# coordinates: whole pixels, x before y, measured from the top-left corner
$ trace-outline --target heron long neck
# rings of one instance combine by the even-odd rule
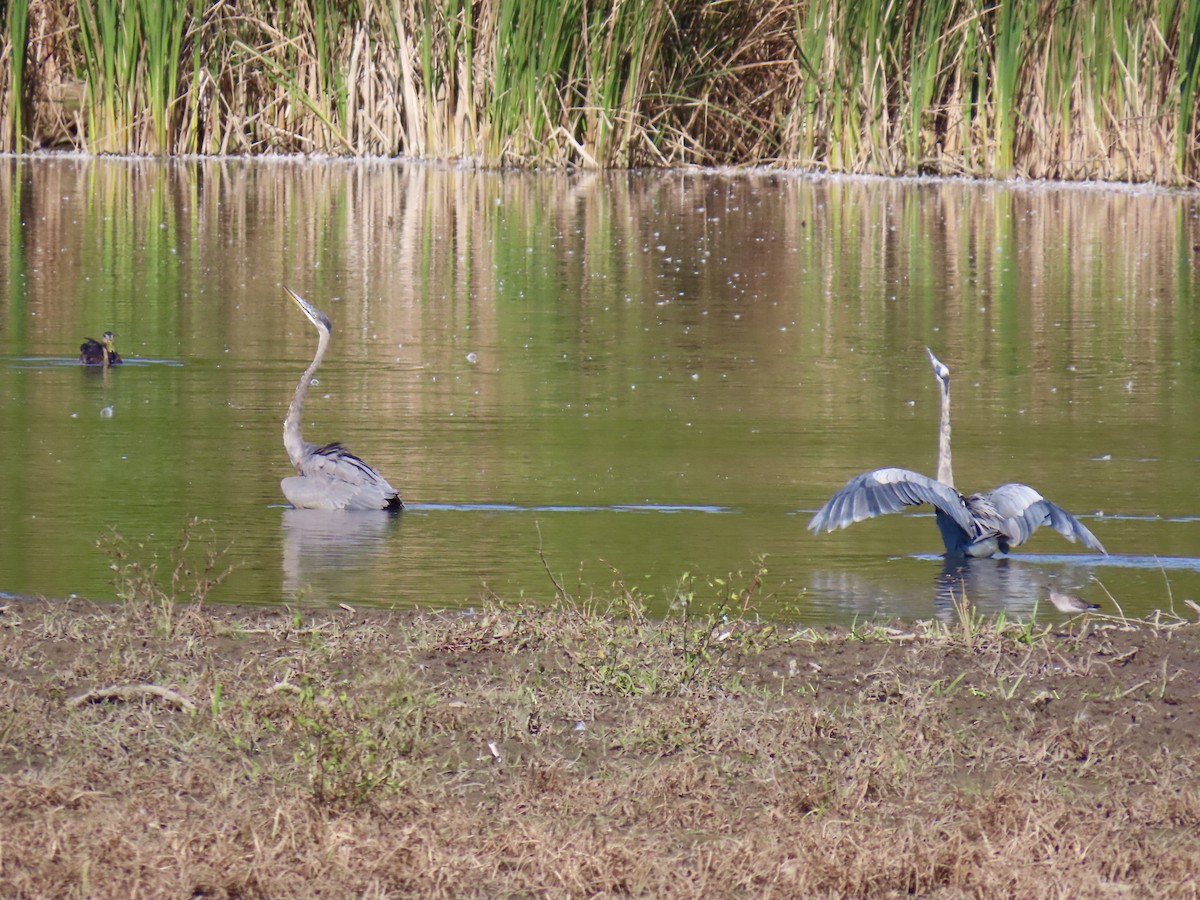
[[[284,422],[283,437],[285,448],[293,465],[299,470],[300,464],[305,455],[306,442],[302,439],[300,421],[305,400],[314,375],[324,357],[329,341],[329,334],[320,330],[319,342],[314,358],[302,375],[297,386]]]
[[[941,393],[941,410],[938,443],[938,457],[937,480],[950,487],[954,487],[952,468],[951,443],[950,402],[949,385],[939,379],[939,386]]]

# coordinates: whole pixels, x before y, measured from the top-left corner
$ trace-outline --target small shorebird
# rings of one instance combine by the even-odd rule
[[[1078,613],[1100,608],[1098,604],[1091,603],[1084,599],[1075,595],[1061,592],[1051,587],[1049,591],[1049,598],[1052,604],[1059,610],[1066,613]]]

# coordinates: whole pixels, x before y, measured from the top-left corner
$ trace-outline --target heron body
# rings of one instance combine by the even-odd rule
[[[84,365],[109,367],[109,366],[122,364],[122,359],[115,349],[115,343],[114,334],[110,331],[106,331],[99,342],[89,336],[80,346],[80,363]]]
[[[1108,552],[1090,530],[1064,509],[1043,497],[1036,489],[1021,483],[1006,483],[988,492],[966,496],[954,488],[951,453],[949,369],[927,348],[940,389],[941,407],[938,446],[938,475],[936,479],[903,468],[882,468],[852,477],[814,516],[807,527],[815,533],[837,530],[862,520],[923,503],[933,505],[947,557],[989,557],[1025,542],[1041,525],[1048,525],[1072,541],[1079,540],[1086,546],[1102,553]]]
[[[304,403],[313,378],[328,348],[332,329],[327,316],[290,288],[284,288],[318,331],[319,341],[313,360],[300,378],[284,421],[283,438],[285,448],[297,474],[280,480],[284,496],[297,508],[331,510],[401,510],[403,505],[397,490],[375,469],[337,442],[319,445],[303,440],[300,421]]]

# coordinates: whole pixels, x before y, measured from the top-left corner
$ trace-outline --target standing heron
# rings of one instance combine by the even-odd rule
[[[109,366],[122,364],[122,359],[115,349],[115,343],[114,334],[110,331],[105,331],[100,342],[89,336],[80,346],[79,362],[84,365],[109,367]]]
[[[287,292],[318,331],[320,340],[313,360],[301,376],[284,421],[283,436],[284,445],[297,474],[280,480],[284,496],[297,508],[331,510],[401,510],[403,505],[397,490],[377,471],[337,442],[321,446],[307,442],[301,436],[300,418],[310,384],[327,350],[331,336],[331,325],[328,316],[285,285]]]
[[[949,379],[949,368],[926,347],[940,389],[941,413],[938,445],[938,472],[936,480],[903,468],[882,468],[855,476],[814,515],[807,528],[815,533],[846,527],[856,522],[925,502],[933,505],[948,557],[989,557],[1026,541],[1041,525],[1049,525],[1073,542],[1078,538],[1089,548],[1108,553],[1097,538],[1073,516],[1026,484],[1008,483],[986,493],[965,496],[954,487],[952,471]]]

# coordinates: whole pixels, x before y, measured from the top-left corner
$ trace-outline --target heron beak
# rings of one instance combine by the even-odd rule
[[[284,284],[284,288],[299,307],[312,322],[316,323],[316,308],[295,291]]]
[[[292,289],[284,285],[284,288],[313,325],[328,338],[328,334],[332,332],[332,326],[326,314],[317,308]]]
[[[948,367],[940,360],[936,356],[927,345],[926,350],[936,374],[939,379],[948,380],[950,373]]]
[[[299,294],[288,286],[284,285],[284,289],[301,309],[307,312],[311,305]]]

